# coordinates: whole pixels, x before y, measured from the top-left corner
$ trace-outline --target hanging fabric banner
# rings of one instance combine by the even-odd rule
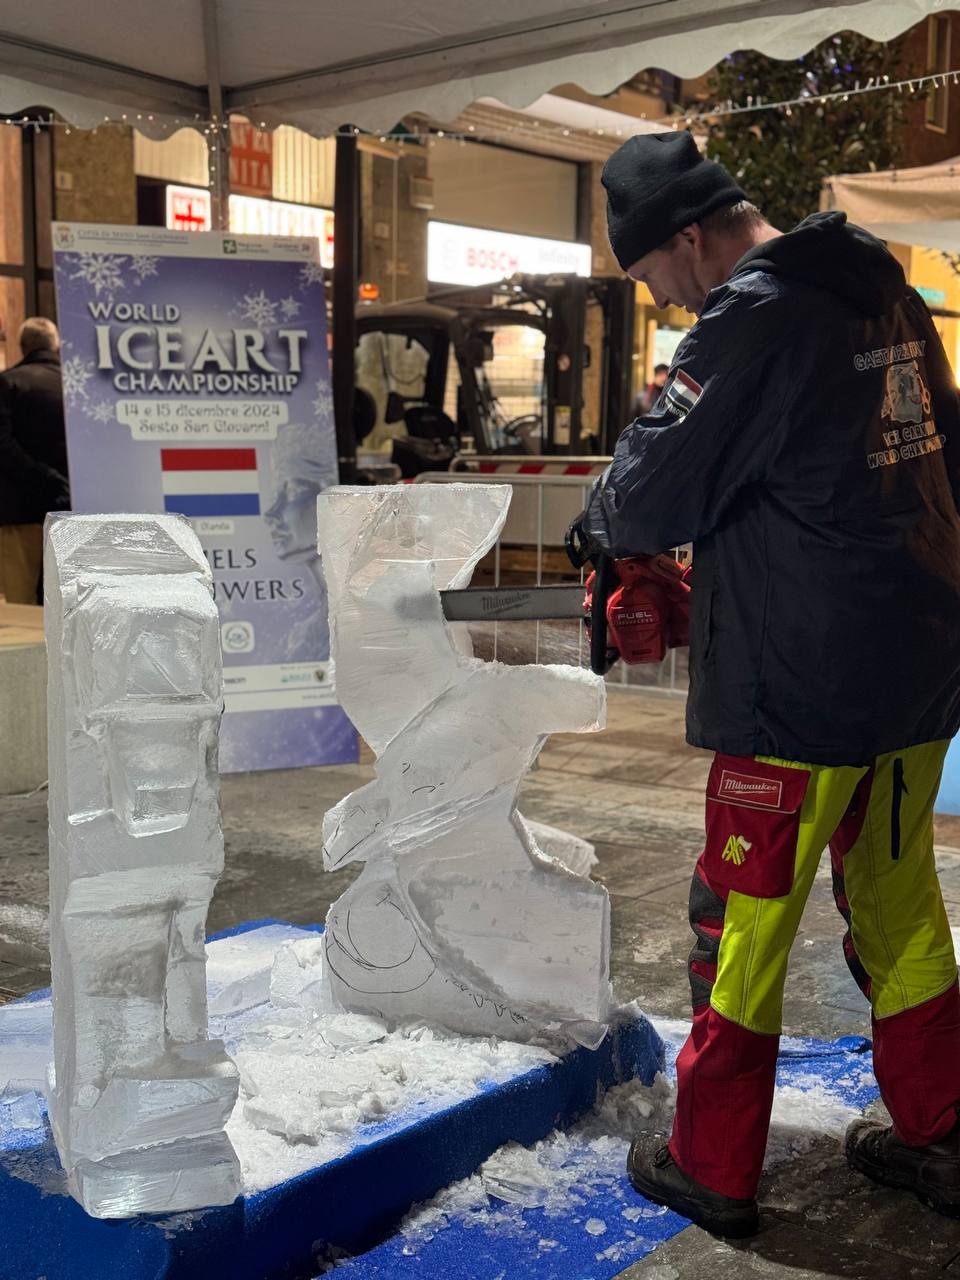
[[[316,496],[337,480],[337,454],[328,360],[323,277],[316,240],[59,223],[53,228],[72,506],[78,512],[175,512],[192,521],[213,572],[221,623],[226,711],[221,735],[220,766],[224,773],[356,760],[357,736],[337,702],[329,656],[326,603],[316,546]]]

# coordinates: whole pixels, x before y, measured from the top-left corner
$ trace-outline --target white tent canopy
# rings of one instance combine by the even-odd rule
[[[845,211],[851,220],[885,240],[960,254],[960,157],[933,165],[909,169],[831,177],[825,180],[825,207]]]
[[[82,0],[31,0],[30,4],[8,5],[0,24],[0,112],[13,115],[37,105],[54,109],[82,128],[124,115],[142,130],[160,136],[175,123],[193,124],[234,111],[272,127],[284,122],[321,136],[348,124],[381,131],[413,111],[453,120],[468,103],[491,97],[513,107],[525,107],[558,84],[574,82],[592,93],[605,94],[644,68],[657,67],[683,77],[698,76],[732,50],[749,47],[780,58],[798,57],[830,34],[849,28],[876,39],[889,40],[943,5],[939,0],[606,0],[408,0],[228,0]]]

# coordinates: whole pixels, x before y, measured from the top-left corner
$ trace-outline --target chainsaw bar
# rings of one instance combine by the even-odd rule
[[[538,620],[585,619],[584,585],[548,585],[529,587],[482,587],[441,591],[443,614],[448,621],[480,622]]]

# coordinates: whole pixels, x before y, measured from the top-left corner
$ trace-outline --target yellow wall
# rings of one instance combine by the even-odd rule
[[[658,325],[674,328],[690,328],[695,321],[695,317],[681,308],[671,306],[664,310],[657,309],[647,286],[637,283],[636,290],[634,372],[634,393],[638,391],[652,380],[655,362],[654,351],[654,335]]]
[[[904,267],[909,281],[915,288],[938,290],[944,294],[944,301],[926,299],[932,308],[940,307],[946,310],[960,313],[960,277],[938,252],[929,249],[892,244],[888,246]],[[943,342],[947,356],[956,376],[960,371],[960,320],[939,316],[934,316],[934,322]]]

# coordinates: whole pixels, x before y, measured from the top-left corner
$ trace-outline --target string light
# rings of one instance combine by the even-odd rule
[[[794,108],[809,106],[824,107],[833,102],[848,103],[854,97],[891,90],[916,94],[929,87],[946,87],[949,83],[960,84],[960,68],[894,81],[885,73],[862,84],[858,80],[852,88],[839,88],[829,93],[804,93],[797,97],[773,102],[749,94],[745,103],[737,104],[732,101],[658,117],[641,113],[637,122],[674,129],[751,113],[778,111],[792,118]],[[404,145],[412,141],[433,146],[436,138],[454,141],[500,140],[533,128],[546,137],[568,138],[574,133],[593,136],[609,144],[613,136],[623,137],[623,128],[611,130],[602,127],[578,130],[558,124],[552,127],[536,118],[522,119],[482,132],[472,123],[463,131],[423,128],[389,130],[378,134],[381,141]],[[63,128],[68,135],[73,129],[69,122],[51,117],[32,119],[28,115],[14,116],[0,114],[0,123],[32,129]],[[229,130],[229,120],[205,119],[195,112],[192,123],[207,137]],[[183,118],[159,119],[151,113],[146,118],[153,127],[151,132],[171,133],[183,126]],[[129,128],[126,112],[118,119],[106,116],[91,130],[94,134],[102,127]],[[326,136],[359,137],[363,131],[358,126],[346,126]],[[261,120],[258,127],[267,129],[266,121]]]

